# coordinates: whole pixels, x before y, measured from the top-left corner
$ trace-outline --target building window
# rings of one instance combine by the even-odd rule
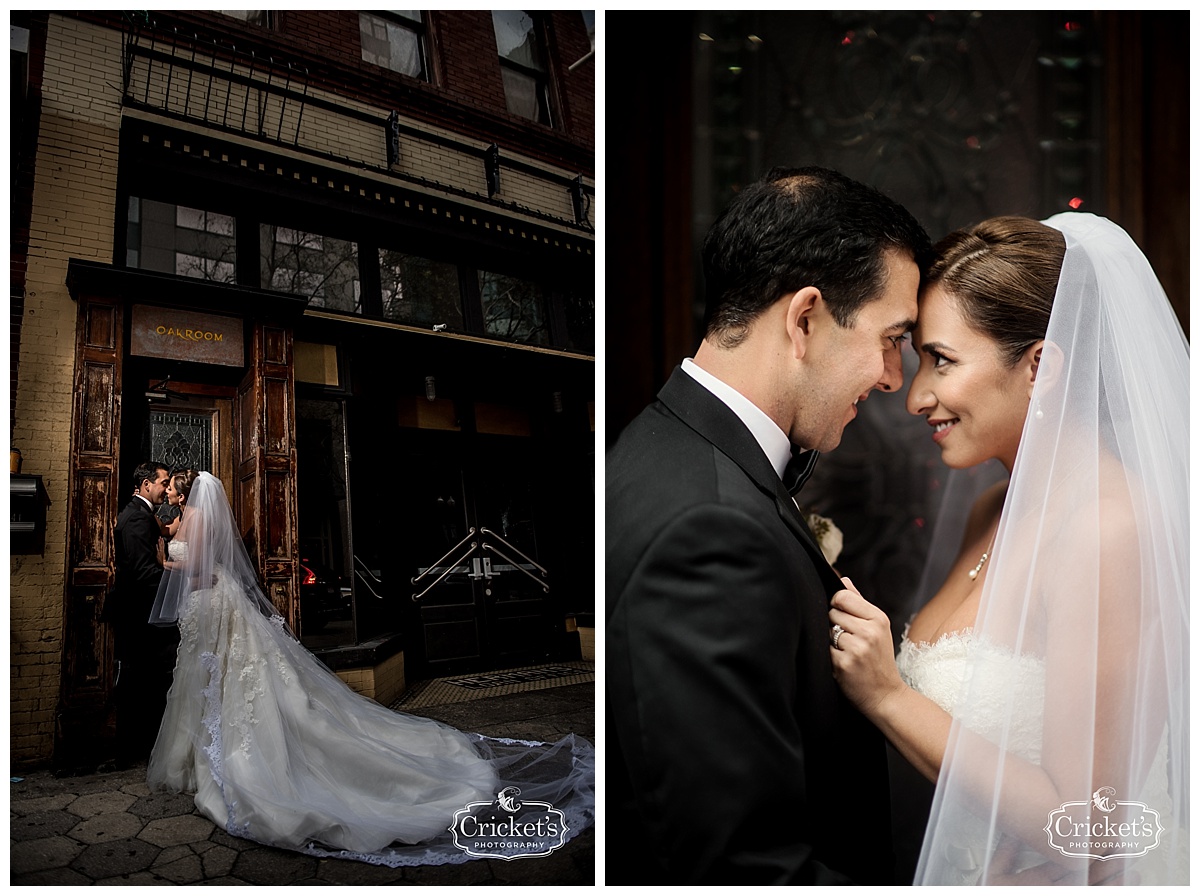
[[[383,317],[417,326],[436,327],[462,331],[463,327],[459,274],[456,266],[391,250],[380,250],[379,254]]]
[[[362,310],[358,260],[358,248],[356,243],[318,234],[265,224],[260,226],[260,283],[262,287],[310,297],[309,306],[357,314]]]
[[[225,283],[236,283],[236,254],[235,223],[233,217],[206,210],[143,199],[130,196],[127,223],[127,266],[136,268]]]
[[[243,11],[219,11],[221,14],[235,18],[248,24],[268,28],[272,27],[270,11]]]
[[[595,46],[595,10],[583,10],[582,15],[590,44],[593,50]]]
[[[548,82],[544,55],[535,21],[529,13],[522,11],[493,11],[492,15],[504,86],[508,112],[551,126],[548,94]]]
[[[359,14],[360,22],[361,56],[364,61],[407,75],[429,81],[425,47],[425,29],[421,11],[391,11],[392,19],[364,12]]]
[[[545,311],[545,304],[541,289],[533,283],[502,275],[479,271],[479,287],[486,334],[503,340],[526,344],[548,345],[550,340]]]
[[[581,291],[570,291],[564,295],[563,304],[567,327],[568,347],[574,351],[587,354],[595,354],[595,318],[594,297],[590,292],[586,294]]]

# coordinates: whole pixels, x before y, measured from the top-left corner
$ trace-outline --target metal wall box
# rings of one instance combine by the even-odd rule
[[[10,474],[10,553],[44,553],[46,520],[46,508],[50,502],[40,475],[24,474]]]

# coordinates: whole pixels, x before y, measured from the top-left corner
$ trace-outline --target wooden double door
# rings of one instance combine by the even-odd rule
[[[104,601],[114,582],[112,534],[119,511],[133,491],[128,477],[153,447],[152,414],[179,414],[177,421],[158,420],[164,428],[176,423],[209,452],[213,473],[223,480],[237,521],[268,596],[285,617],[294,622],[298,587],[295,539],[295,462],[292,331],[262,320],[246,323],[246,367],[219,371],[202,364],[175,364],[130,356],[126,300],[119,295],[79,291],[67,525],[67,572],[64,587],[63,667],[55,733],[54,762],[60,768],[82,767],[103,758],[105,738],[111,737],[111,700],[115,675],[111,627],[100,621]],[[167,370],[184,368],[165,403],[152,403]]]

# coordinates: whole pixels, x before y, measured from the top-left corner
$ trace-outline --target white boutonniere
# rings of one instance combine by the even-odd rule
[[[825,559],[832,566],[843,549],[843,533],[831,520],[816,513],[806,513],[805,515],[808,526],[814,535]]]

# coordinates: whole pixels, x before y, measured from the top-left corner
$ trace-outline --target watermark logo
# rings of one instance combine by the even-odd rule
[[[1067,802],[1049,813],[1045,829],[1050,846],[1066,856],[1104,860],[1142,856],[1158,845],[1164,829],[1158,812],[1141,802],[1116,799],[1116,789],[1105,786],[1096,791],[1090,800]]]
[[[456,812],[450,830],[455,845],[472,857],[511,860],[519,858],[547,856],[565,843],[568,829],[563,812],[542,801],[519,801],[520,790],[516,787],[505,787],[492,802],[473,802]]]

